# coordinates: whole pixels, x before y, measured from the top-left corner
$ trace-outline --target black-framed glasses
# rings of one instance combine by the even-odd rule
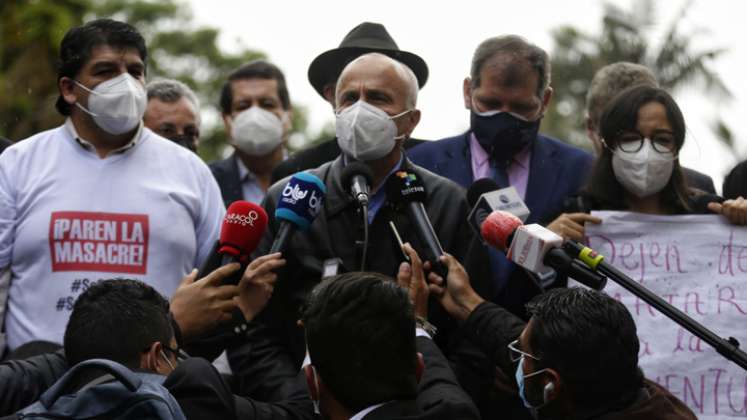
[[[179,362],[186,360],[190,357],[184,350],[179,347],[173,348],[167,345],[162,343],[162,350],[169,355],[173,355],[176,361]],[[151,348],[151,345],[142,350],[145,352],[149,352]]]
[[[647,140],[651,143],[654,150],[660,153],[674,153],[676,148],[676,142],[673,134],[668,132],[655,133],[651,138],[647,138],[637,132],[622,132],[616,136],[615,143],[618,149],[627,153],[635,153],[641,150],[645,141]]]
[[[538,361],[541,359],[528,353],[518,349],[519,340],[517,339],[508,344],[507,346],[510,351],[510,356],[511,362],[516,362],[521,359],[522,356],[526,356]]]
[[[170,355],[173,355],[177,361],[177,362],[181,362],[185,360],[190,357],[184,350],[178,347],[176,348],[170,348],[172,347],[166,345],[162,345],[163,350]]]

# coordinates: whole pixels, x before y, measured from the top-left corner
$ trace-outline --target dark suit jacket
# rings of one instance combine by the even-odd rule
[[[539,135],[533,146],[525,198],[525,202],[531,213],[525,223],[547,223],[561,211],[564,198],[578,191],[585,181],[592,164],[592,156],[581,150],[545,136]],[[426,142],[408,151],[408,157],[414,162],[467,188],[473,183],[473,177],[469,145],[470,131],[458,136],[432,142]],[[499,295],[492,296],[492,300],[519,314],[523,314],[523,304],[538,290],[534,287],[526,288],[529,283],[525,277],[517,280],[515,290],[508,290],[507,285],[508,279],[519,268],[507,260],[503,254],[491,249],[490,254],[492,270],[494,277],[494,289]]]
[[[706,192],[710,194],[716,194],[714,183],[711,177],[707,175],[689,168],[681,167],[682,171],[688,186],[696,188]]]
[[[447,360],[432,340],[424,337],[416,337],[416,350],[423,354],[425,368],[418,386],[418,394],[415,400],[398,400],[387,403],[365,415],[362,419],[369,420],[380,420],[417,419],[427,420],[454,419],[467,420],[481,418],[474,404],[460,386]]]
[[[327,162],[334,160],[341,152],[336,138],[318,144],[302,150],[300,150],[280,164],[273,170],[272,177],[272,184],[297,172],[306,170],[316,168]],[[424,142],[423,140],[409,138],[404,141],[405,150]]]
[[[360,257],[355,243],[361,238],[361,216],[353,199],[341,184],[342,158],[335,160],[310,171],[325,183],[327,191],[322,209],[307,232],[295,232],[288,249],[283,253],[288,262],[279,272],[273,295],[265,309],[253,323],[253,332],[245,345],[229,350],[228,354],[233,372],[240,378],[240,393],[262,400],[273,401],[285,398],[284,384],[287,378],[296,376],[305,353],[305,342],[302,330],[296,326],[300,308],[310,290],[321,281],[322,261],[334,257],[342,259],[343,271],[360,270]],[[487,251],[475,239],[473,234],[466,224],[468,208],[463,190],[450,181],[405,161],[404,165],[421,179],[428,193],[424,205],[425,209],[444,250],[462,261],[472,277],[476,291],[484,295],[489,294],[487,278]],[[376,215],[369,229],[369,248],[366,270],[395,277],[402,259],[402,253],[388,225],[389,220],[394,221],[403,240],[411,242],[416,250],[423,249],[407,216],[386,204]],[[430,308],[429,320],[440,329],[435,341],[449,357],[461,352],[463,347],[455,321],[448,316],[441,306],[434,303]],[[268,226],[255,254],[263,255],[268,252],[280,225],[274,217],[276,203],[287,180],[281,180],[270,188],[263,205],[269,217]]]
[[[225,207],[227,208],[232,202],[243,199],[242,185],[241,184],[236,153],[234,152],[232,155],[225,159],[209,163],[208,165],[216,180],[220,188]]]

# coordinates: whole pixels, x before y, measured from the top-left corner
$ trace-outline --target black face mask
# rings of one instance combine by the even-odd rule
[[[489,116],[481,116],[471,110],[471,129],[480,144],[489,155],[499,164],[507,164],[518,153],[528,146],[536,139],[541,120],[541,118],[531,121],[524,121],[507,112],[502,112]]]
[[[196,137],[191,135],[175,135],[168,138],[170,140],[196,153]]]

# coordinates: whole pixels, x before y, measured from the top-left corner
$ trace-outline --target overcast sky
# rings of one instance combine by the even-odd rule
[[[285,73],[292,101],[309,109],[310,128],[317,131],[333,119],[331,107],[318,96],[307,80],[308,65],[319,54],[338,45],[347,32],[360,22],[370,21],[384,24],[401,49],[418,54],[427,62],[430,72],[428,82],[420,94],[418,106],[422,111],[422,120],[413,135],[418,138],[437,139],[462,133],[469,125],[469,114],[463,107],[461,92],[462,81],[468,73],[471,54],[480,41],[492,36],[510,33],[520,34],[552,54],[551,29],[564,24],[571,24],[593,33],[598,33],[603,10],[601,1],[583,0],[510,2],[506,1],[476,1],[464,0],[456,2],[378,0],[374,2],[352,1],[287,1],[191,0],[196,23],[221,28],[221,45],[230,51],[240,44],[265,52]],[[680,157],[682,164],[712,175],[720,192],[723,177],[739,159],[717,142],[707,124],[718,114],[734,129],[742,157],[747,155],[747,136],[738,124],[747,114],[747,83],[742,82],[747,63],[747,49],[738,43],[747,39],[744,22],[735,16],[738,2],[723,0],[696,0],[688,12],[683,29],[705,28],[708,32],[698,37],[697,47],[725,47],[730,50],[714,66],[736,97],[730,101],[713,101],[696,88],[686,88],[674,94],[683,111],[690,132]],[[659,22],[653,33],[659,35],[680,8],[683,0],[656,2]],[[624,0],[614,2],[626,8],[632,1]]]

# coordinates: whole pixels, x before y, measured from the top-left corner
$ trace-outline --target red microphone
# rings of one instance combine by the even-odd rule
[[[260,206],[254,203],[246,201],[235,201],[229,205],[221,228],[218,253],[236,258],[248,257],[257,247],[268,223],[268,217],[264,209]]]
[[[595,290],[602,290],[606,283],[606,278],[588,268],[581,262],[568,255],[562,248],[563,240],[559,235],[537,224],[524,225],[518,217],[505,211],[495,210],[487,217],[480,227],[482,237],[489,244],[505,254],[509,260],[542,278],[553,270],[562,275],[566,275]]]
[[[257,247],[268,223],[268,217],[264,209],[257,204],[246,201],[235,201],[229,205],[221,227],[220,238],[210,255],[199,271],[197,279],[202,278],[219,267],[235,262],[248,263],[249,257]],[[237,279],[231,278],[227,279],[227,283],[237,283],[240,278],[241,271]]]
[[[496,210],[489,214],[480,227],[480,232],[482,237],[488,244],[505,253],[512,241],[512,237],[517,228],[523,225],[522,221],[516,216],[508,212]]]

